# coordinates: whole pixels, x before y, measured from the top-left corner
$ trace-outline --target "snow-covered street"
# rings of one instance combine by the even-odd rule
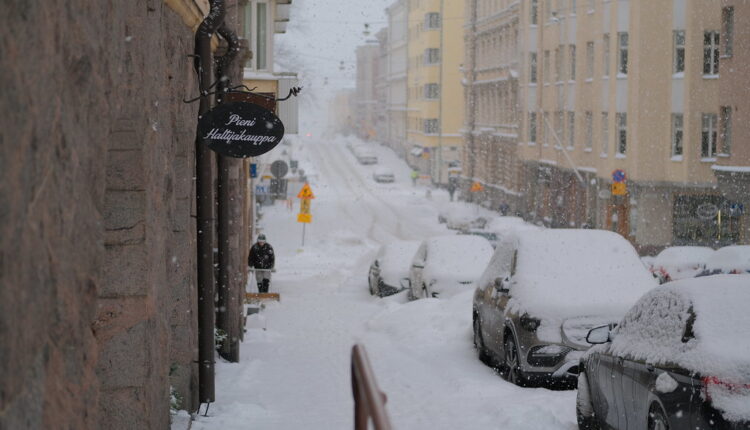
[[[360,166],[345,145],[346,140],[339,139],[331,143],[307,143],[293,148],[316,196],[312,203],[313,222],[307,226],[305,245],[301,247],[302,225],[296,222],[297,200],[292,211],[281,202],[264,209],[260,227],[276,250],[276,269],[270,291],[281,293],[281,302],[269,304],[260,315],[249,316],[239,363],[217,363],[217,398],[206,417],[201,415],[193,425],[193,429],[345,429],[353,426],[353,404],[350,375],[350,352],[355,341],[365,345],[381,390],[388,395],[387,409],[395,429],[500,429],[575,429],[575,392],[513,386],[477,359],[472,343],[471,309],[473,289],[446,299],[430,299],[408,302],[404,292],[382,299],[369,295],[367,283],[368,267],[379,246],[395,239],[422,239],[430,236],[456,234],[437,222],[438,207],[448,201],[448,193],[439,189],[426,196],[426,188],[412,186],[409,167],[389,149],[372,144],[381,164],[393,168],[397,178],[393,184],[376,184],[371,177],[374,166]]]

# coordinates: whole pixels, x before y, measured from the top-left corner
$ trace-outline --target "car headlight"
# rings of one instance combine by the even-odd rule
[[[538,328],[540,324],[540,320],[536,318],[531,317],[527,314],[523,314],[520,319],[520,325],[527,331],[531,332],[535,332],[537,328]]]
[[[563,358],[573,349],[566,346],[554,344],[549,345],[539,345],[531,348],[527,357],[527,362],[532,366],[547,367],[551,367],[555,366],[563,360]]]

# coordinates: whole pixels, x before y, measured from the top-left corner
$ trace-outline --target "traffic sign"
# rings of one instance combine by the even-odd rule
[[[619,196],[626,195],[627,193],[627,188],[625,182],[614,182],[611,186],[611,191],[612,195]]]
[[[311,200],[309,199],[301,199],[300,209],[300,213],[305,214],[309,214],[310,212],[311,204]]]
[[[621,183],[625,182],[626,178],[626,174],[624,170],[620,169],[617,169],[612,172],[612,180],[616,183]]]
[[[282,178],[288,173],[289,167],[285,161],[281,160],[275,160],[271,165],[270,169],[272,174],[278,179]]]
[[[472,192],[477,192],[485,190],[482,184],[478,182],[474,182],[471,187],[470,190]]]
[[[297,196],[297,198],[304,199],[314,199],[315,197],[311,188],[306,182],[305,184],[300,191]]]
[[[312,215],[310,214],[299,213],[298,216],[297,221],[300,223],[305,223],[303,224],[311,223],[312,219]]]
[[[249,169],[251,179],[252,178],[257,178],[257,164],[253,163],[251,163]]]

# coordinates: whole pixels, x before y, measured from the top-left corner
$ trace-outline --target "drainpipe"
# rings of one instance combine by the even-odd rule
[[[214,361],[215,342],[214,337],[214,290],[213,267],[213,206],[214,202],[212,166],[212,153],[202,141],[200,136],[196,136],[196,179],[197,237],[198,316],[199,403],[210,403],[215,401]],[[212,77],[211,44],[212,35],[223,21],[225,13],[224,0],[209,0],[210,12],[200,25],[195,36],[196,69],[199,75],[200,97],[199,115],[207,114],[211,106],[211,100],[209,92]]]
[[[233,322],[231,317],[236,313],[229,309],[238,306],[237,297],[231,290],[229,269],[230,265],[229,232],[230,209],[229,186],[229,170],[237,167],[228,156],[217,155],[218,187],[218,258],[219,278],[217,283],[218,291],[218,299],[216,321],[216,326],[227,334],[227,339],[219,351],[222,357],[232,362],[239,362],[239,328]],[[224,93],[230,86],[230,66],[239,51],[239,40],[237,36],[224,22],[218,29],[218,33],[229,43],[225,54],[215,59],[216,63],[216,74],[218,78],[217,91],[217,104],[223,103]]]

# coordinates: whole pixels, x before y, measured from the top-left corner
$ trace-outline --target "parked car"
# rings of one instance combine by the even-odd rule
[[[479,213],[477,208],[463,202],[450,202],[441,208],[438,213],[438,223],[446,223],[447,228],[455,230],[467,230],[472,228],[481,229],[487,225],[488,217]],[[483,213],[486,210],[482,209]]]
[[[384,167],[379,167],[374,170],[373,174],[373,178],[375,182],[382,183],[391,183],[395,181],[395,177],[394,173],[390,168]]]
[[[590,328],[617,322],[642,294],[658,284],[641,262],[633,246],[619,234],[603,230],[551,229],[511,232],[501,236],[496,250],[476,288],[473,303],[473,322],[474,342],[481,360],[500,367],[506,380],[516,384],[575,385],[580,357],[591,345],[584,339]]]
[[[580,429],[610,428],[623,430],[638,429],[750,429],[750,339],[747,335],[750,319],[748,308],[750,301],[750,275],[719,275],[678,281],[653,290],[639,300],[616,327],[604,326],[591,330],[587,336],[588,342],[596,344],[581,360],[578,383],[577,416]]]
[[[372,151],[368,149],[362,148],[358,148],[355,151],[355,156],[357,160],[360,164],[366,165],[373,164],[377,164],[378,160],[376,154]]]
[[[413,258],[409,276],[405,281],[404,287],[408,287],[410,299],[451,296],[461,291],[469,291],[476,286],[476,282],[489,261],[493,251],[488,241],[478,236],[456,235],[431,238],[423,241]]]
[[[717,250],[707,259],[704,270],[696,276],[704,276],[718,274],[741,274],[750,273],[750,245],[734,245],[724,247]]]
[[[460,231],[459,234],[468,235],[472,235],[479,236],[485,238],[489,242],[493,249],[496,248],[499,239],[498,234],[488,230],[482,229],[467,229],[469,230]]]
[[[682,279],[691,278],[702,272],[708,259],[715,252],[711,247],[695,246],[676,246],[674,247],[667,247],[658,254],[653,261],[652,266],[652,272],[657,279],[662,283]]]
[[[368,282],[370,294],[382,297],[394,294],[404,289],[401,286],[401,280],[409,275],[410,263],[421,243],[418,241],[396,241],[381,247],[369,269]]]

